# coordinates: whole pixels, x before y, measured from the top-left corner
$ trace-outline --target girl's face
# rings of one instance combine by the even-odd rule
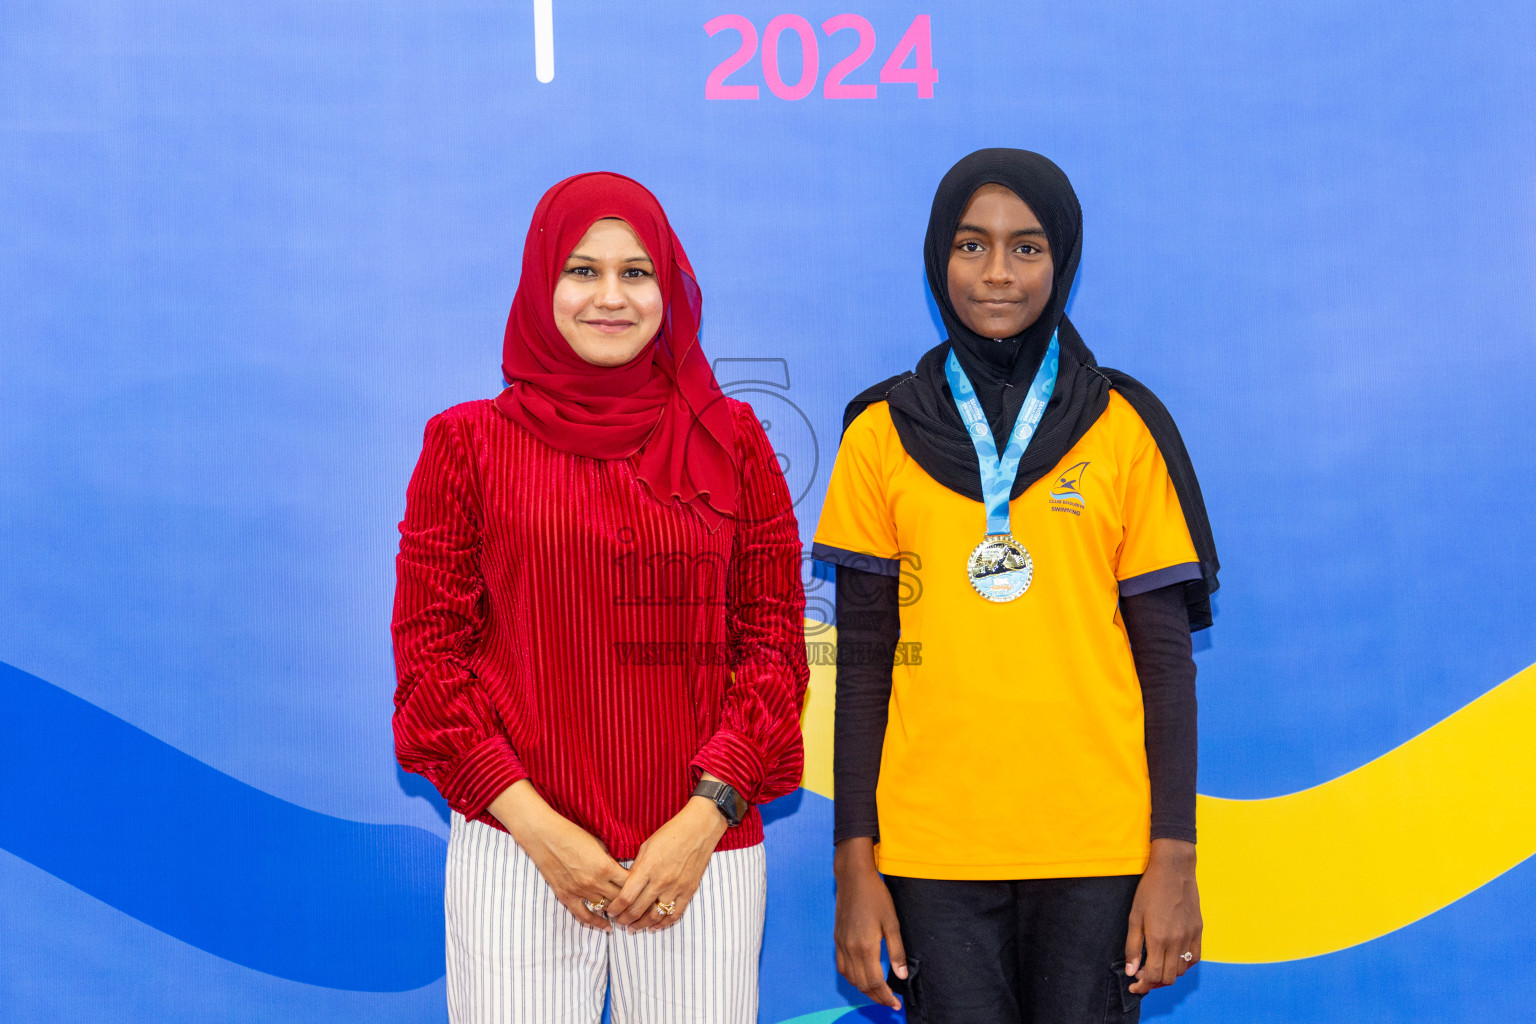
[[[553,292],[553,315],[559,331],[579,357],[592,365],[619,366],[631,361],[658,335],[664,313],[664,303],[651,259],[632,228],[622,220],[607,217],[594,223],[567,257]]]
[[[987,338],[1000,339],[1013,338],[1035,322],[1050,299],[1053,287],[1054,267],[1047,237],[1033,211],[1014,192],[999,184],[987,184],[973,193],[956,230],[946,273],[951,303],[962,323],[977,334]]]

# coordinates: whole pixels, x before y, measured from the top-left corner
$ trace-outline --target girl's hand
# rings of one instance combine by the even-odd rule
[[[677,924],[695,894],[712,853],[729,826],[714,803],[702,797],[691,797],[680,812],[664,824],[643,843],[629,870],[627,881],[607,909],[612,920],[633,930],[664,929]],[[672,913],[666,914],[658,911],[657,903],[672,904]]]
[[[1195,874],[1195,847],[1193,843],[1170,839],[1153,840],[1150,860],[1134,897],[1125,949],[1126,974],[1137,979],[1130,987],[1131,993],[1144,994],[1156,988],[1172,984],[1200,959],[1203,923]],[[1193,954],[1188,962],[1181,957],[1186,952]]]
[[[549,807],[526,778],[507,788],[489,807],[490,811],[509,831],[522,849],[528,854],[559,901],[581,923],[606,931],[612,929],[608,918],[588,907],[587,903],[611,902],[622,891],[628,873],[608,852],[599,840]]]
[[[835,940],[837,969],[842,976],[874,1002],[900,1010],[900,1001],[887,984],[881,968],[881,941],[885,942],[894,973],[900,978],[907,978],[906,958],[892,898],[875,866],[872,838],[850,838],[838,844],[834,857],[836,884]]]

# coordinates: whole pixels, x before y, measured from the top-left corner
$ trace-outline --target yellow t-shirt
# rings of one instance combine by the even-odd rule
[[[1149,853],[1150,802],[1141,693],[1118,604],[1121,597],[1201,576],[1196,554],[1162,455],[1140,416],[1114,391],[1105,412],[1055,468],[1010,503],[1012,533],[1031,553],[1035,575],[1026,593],[1009,603],[988,602],[973,590],[966,572],[968,556],[985,534],[985,507],[939,484],[905,452],[884,401],[870,406],[846,429],[815,536],[817,558],[902,577],[902,657],[895,668],[877,795],[880,827],[877,864],[885,874],[936,879],[1014,879],[1132,874],[1144,871]]]

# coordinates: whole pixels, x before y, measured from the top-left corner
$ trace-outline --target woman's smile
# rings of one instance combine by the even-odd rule
[[[584,324],[604,333],[616,334],[622,333],[634,326],[636,322],[632,320],[595,318],[586,318],[579,321]]]

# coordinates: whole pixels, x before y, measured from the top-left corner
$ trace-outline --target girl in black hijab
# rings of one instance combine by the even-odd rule
[[[1101,368],[1064,313],[1081,254],[1083,217],[1064,173],[1043,155],[1012,149],[980,150],[959,162],[941,182],[932,208],[924,252],[930,287],[950,337],[920,359],[917,368],[869,388],[852,401],[813,553],[836,565],[839,644],[835,735],[838,970],[874,1001],[895,1007],[906,996],[909,1020],[966,1024],[1137,1020],[1141,994],[1174,981],[1199,957],[1201,919],[1195,877],[1196,672],[1190,631],[1208,626],[1218,565],[1198,482],[1172,418],[1146,387],[1114,370]],[[883,938],[893,967],[890,979],[878,969]],[[1012,544],[1006,565],[981,552]],[[977,540],[961,584],[961,552]]]

